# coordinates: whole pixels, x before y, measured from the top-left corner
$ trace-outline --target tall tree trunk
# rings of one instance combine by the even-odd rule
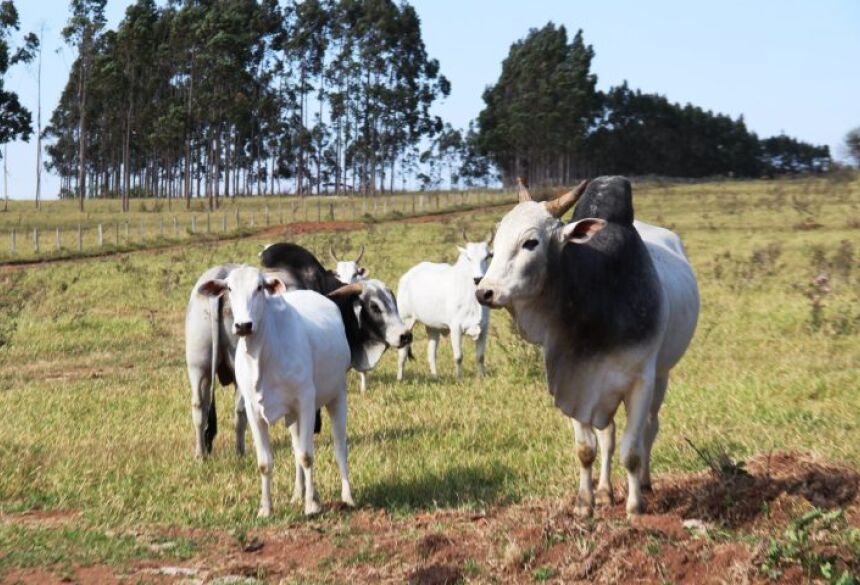
[[[84,211],[84,201],[86,193],[86,176],[85,172],[86,164],[86,79],[88,44],[86,33],[79,48],[80,62],[79,89],[79,125],[78,182],[77,187],[79,195],[79,205],[80,211]]]

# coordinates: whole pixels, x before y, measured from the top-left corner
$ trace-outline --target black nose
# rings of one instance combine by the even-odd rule
[[[484,304],[488,303],[492,300],[493,294],[492,289],[478,288],[476,291],[475,296],[478,302]]]
[[[482,277],[476,277],[473,279],[476,286],[477,286],[482,279]]]
[[[240,336],[244,336],[248,335],[252,333],[252,322],[245,322],[243,323],[235,323],[234,326],[235,333]]]
[[[402,334],[399,339],[400,343],[400,347],[403,347],[411,343],[413,339],[413,336],[411,332],[407,332],[403,334]]]

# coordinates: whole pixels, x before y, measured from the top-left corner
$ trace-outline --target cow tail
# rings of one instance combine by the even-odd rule
[[[210,401],[209,410],[207,414],[207,423],[205,436],[208,448],[211,450],[212,444],[217,433],[216,383],[215,382],[216,378],[219,353],[221,305],[222,301],[221,297],[209,298],[210,328],[210,332],[212,341],[210,367]]]
[[[407,350],[407,355],[408,359],[414,361],[415,357],[412,350],[412,344],[410,343]]]

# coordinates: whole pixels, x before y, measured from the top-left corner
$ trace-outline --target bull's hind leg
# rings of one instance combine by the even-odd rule
[[[627,413],[627,422],[621,444],[621,461],[627,471],[628,483],[628,489],[626,509],[629,516],[641,514],[645,508],[641,490],[640,474],[645,461],[645,450],[644,439],[645,429],[653,394],[653,372],[647,372],[635,379],[625,401]]]
[[[572,418],[572,423],[576,448],[576,454],[580,463],[579,488],[574,508],[575,515],[581,517],[589,517],[593,514],[594,500],[592,477],[592,466],[596,456],[596,442],[593,430],[591,425],[583,424]]]
[[[440,339],[441,331],[433,328],[427,327],[426,329],[428,337],[427,355],[431,374],[433,378],[438,377],[436,362],[436,357],[439,340]]]
[[[360,388],[361,393],[363,394],[366,392],[367,386],[367,376],[365,372],[359,372]]]
[[[652,486],[650,470],[652,448],[659,430],[659,411],[665,396],[668,384],[668,372],[657,375],[655,379],[654,392],[645,429],[644,444],[644,449],[645,455],[640,475],[640,481],[642,490],[648,492],[652,491]]]
[[[192,394],[192,417],[196,435],[196,457],[201,459],[206,457],[211,452],[211,439],[207,440],[207,431],[210,414],[210,407],[212,388],[212,382],[210,377],[209,368],[190,367],[188,371]]]
[[[234,421],[235,441],[236,451],[239,456],[244,456],[245,452],[245,436],[248,423],[244,400],[241,393],[236,386],[234,400],[235,398],[234,413]]]
[[[348,463],[348,449],[346,432],[347,416],[347,399],[346,388],[334,401],[326,406],[332,423],[332,436],[335,455],[342,481],[341,500],[350,507],[355,507],[349,480]]]
[[[289,426],[290,434],[295,466],[295,477],[293,494],[291,499],[291,503],[298,504],[302,502],[304,497],[304,479],[303,470],[300,459],[301,447],[299,436],[299,431],[298,422],[295,422]]]
[[[476,341],[476,362],[478,374],[481,378],[485,376],[485,355],[488,336],[488,327],[482,324],[482,329],[480,334]]]
[[[600,450],[600,475],[597,490],[595,496],[595,502],[599,505],[613,505],[615,500],[611,480],[611,462],[615,448],[615,424],[613,420],[609,425],[603,429],[597,431],[597,437]]]

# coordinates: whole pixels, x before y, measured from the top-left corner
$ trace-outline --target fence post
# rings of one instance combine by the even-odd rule
[[[103,248],[103,226],[100,222],[98,225],[98,244],[99,248]]]
[[[206,229],[208,234],[212,233],[211,232],[211,212],[207,212],[207,225]]]
[[[145,229],[144,220],[141,220],[139,226],[139,233],[141,240],[145,239]]]
[[[320,196],[318,194],[317,199],[317,213],[318,211],[317,223],[321,223],[321,211],[322,201]]]
[[[14,255],[16,254],[16,230],[13,228],[11,231],[11,254]]]
[[[173,229],[174,237],[178,237],[178,224],[177,217],[173,215]]]
[[[34,252],[38,254],[39,252],[39,235],[38,228],[34,228],[33,233],[33,240]]]
[[[270,211],[268,205],[266,205],[265,208],[265,224],[267,228],[270,224]]]
[[[192,215],[191,220],[191,230],[192,234],[196,234],[196,215]]]
[[[284,212],[283,205],[281,204],[279,209],[280,225],[283,225],[284,223]]]
[[[126,220],[125,225],[125,235],[126,243],[128,243],[130,238],[130,222]]]
[[[164,218],[160,216],[159,220],[160,230],[160,238],[164,240]]]
[[[56,249],[58,252],[61,248],[60,229],[58,226],[56,229],[56,239],[55,243],[56,245]]]
[[[120,243],[119,236],[119,223],[115,221],[115,245],[118,247]]]
[[[82,251],[83,244],[82,237],[82,227],[80,223],[79,223],[77,227],[78,245],[78,252]]]
[[[226,211],[222,216],[222,232],[225,233],[227,232],[227,216]]]

